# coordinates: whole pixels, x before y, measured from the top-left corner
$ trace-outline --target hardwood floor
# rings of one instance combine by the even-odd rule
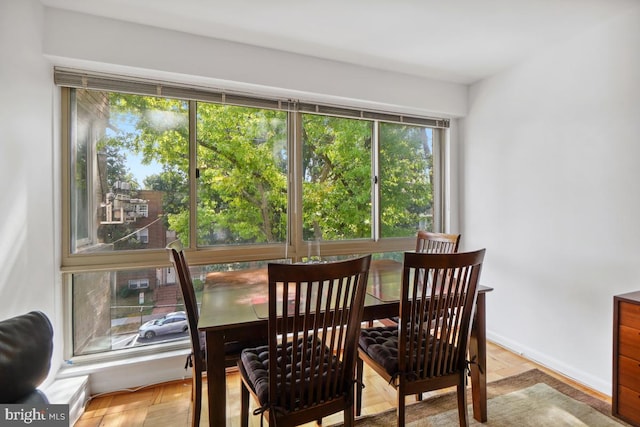
[[[132,392],[115,393],[93,398],[88,404],[84,414],[74,426],[79,427],[96,427],[100,426],[117,427],[135,427],[139,426],[160,427],[186,427],[190,425],[191,395],[191,379],[162,384]],[[578,384],[524,358],[492,343],[488,343],[488,378],[489,382],[521,373],[533,368],[538,368],[592,395],[610,403],[609,397]],[[395,407],[395,391],[365,365],[364,379],[366,386],[363,392],[363,415],[382,412]],[[240,380],[237,371],[229,371],[227,375],[227,425],[236,427],[240,425],[239,415],[240,407]],[[206,381],[204,381],[204,394],[201,426],[208,425],[208,408],[206,400]],[[342,413],[323,419],[323,426],[342,421]],[[260,427],[260,417],[250,415],[250,427]],[[312,423],[307,426],[316,425]]]

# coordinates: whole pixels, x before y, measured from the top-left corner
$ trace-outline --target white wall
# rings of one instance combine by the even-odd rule
[[[0,181],[1,185],[0,202],[0,320],[34,310],[40,310],[47,314],[55,325],[59,325],[61,320],[59,283],[57,279],[55,242],[54,191],[52,108],[54,91],[50,63],[42,57],[43,10],[38,1],[4,0],[0,3],[0,106]],[[61,360],[62,338],[60,329],[56,328],[52,376]]]
[[[44,50],[56,63],[93,69],[172,79],[223,87],[230,89],[238,88],[256,93],[287,95],[295,98],[332,101],[391,108],[406,113],[436,114],[440,116],[460,116],[466,113],[466,85],[442,82],[362,67],[238,43],[231,42],[55,9],[46,9]]]
[[[612,296],[640,288],[640,108],[640,11],[639,7],[627,14],[548,49],[514,68],[470,87],[469,113],[464,122],[463,170],[461,223],[466,246],[488,248],[482,282],[496,287],[488,297],[488,327],[491,338],[603,392],[611,394],[612,332]]]

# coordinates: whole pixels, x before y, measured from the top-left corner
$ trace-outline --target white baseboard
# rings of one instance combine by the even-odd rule
[[[611,381],[606,381],[587,372],[578,369],[538,351],[526,346],[519,342],[507,338],[498,334],[487,331],[487,339],[511,351],[537,363],[577,382],[583,385],[611,397],[612,389],[612,385]]]

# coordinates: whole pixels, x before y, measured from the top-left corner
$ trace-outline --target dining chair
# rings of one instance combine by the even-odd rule
[[[322,417],[344,410],[344,425],[348,427],[354,425],[354,388],[357,347],[371,256],[336,262],[300,264],[268,264],[269,299],[268,345],[242,351],[238,365],[242,380],[241,403],[241,427],[248,427],[249,395],[253,396],[259,407],[253,412],[267,418],[270,425],[292,426],[314,421],[321,423]]]
[[[206,344],[204,334],[198,331],[199,309],[190,271],[181,242],[177,240],[168,244],[166,248],[170,255],[170,259],[176,271],[176,277],[180,286],[188,322],[190,338],[192,346],[192,352],[187,358],[185,369],[189,366],[193,369],[192,399],[194,403],[192,415],[192,426],[200,426],[202,399],[202,377],[206,370]],[[245,347],[255,346],[267,340],[258,333],[254,339],[246,342],[231,342],[225,343],[225,366],[234,367],[240,356],[240,350]]]
[[[198,331],[197,326],[199,317],[196,296],[189,268],[184,254],[183,247],[180,241],[176,240],[167,245],[167,249],[170,254],[170,258],[175,269],[176,277],[180,285],[181,290],[188,321],[190,338],[192,346],[192,351],[187,360],[185,367],[191,366],[193,370],[192,379],[192,392],[191,397],[194,403],[192,415],[192,426],[199,426],[201,413],[202,399],[202,375],[206,370],[205,343],[204,338]]]
[[[460,426],[468,426],[465,381],[469,363],[466,359],[471,328],[477,297],[478,285],[485,249],[473,252],[446,254],[433,254],[408,252],[404,254],[400,307],[400,326],[393,328],[380,327],[363,329],[360,334],[357,367],[357,382],[363,379],[363,361],[397,390],[397,426],[405,426],[405,396],[453,386],[457,386],[457,399]],[[356,392],[356,409],[360,413],[362,392],[359,386]],[[437,315],[446,311],[446,316]]]

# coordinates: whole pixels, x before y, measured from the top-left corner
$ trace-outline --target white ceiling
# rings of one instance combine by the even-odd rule
[[[47,6],[70,10],[265,47],[376,68],[460,83],[471,83],[491,75],[537,51],[595,26],[638,5],[640,0],[327,0],[320,1],[300,0],[40,0]]]

